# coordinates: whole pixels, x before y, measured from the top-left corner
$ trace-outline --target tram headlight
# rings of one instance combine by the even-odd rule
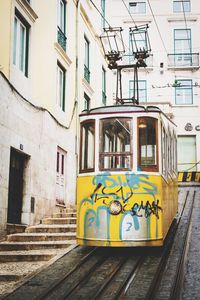
[[[120,202],[118,201],[113,201],[110,203],[109,210],[110,208],[110,213],[113,215],[118,215],[122,210],[122,206]]]

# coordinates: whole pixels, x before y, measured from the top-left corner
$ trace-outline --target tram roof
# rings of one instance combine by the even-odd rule
[[[88,114],[108,113],[119,112],[157,112],[162,112],[159,107],[155,106],[149,106],[131,105],[124,104],[122,105],[103,106],[95,108],[93,108],[89,110],[84,110],[81,114],[81,115]]]
[[[123,112],[126,113],[149,112],[155,112],[163,114],[168,120],[176,126],[172,120],[168,118],[168,117],[159,107],[155,106],[146,106],[126,104],[120,105],[104,106],[93,108],[89,110],[83,110],[80,116],[94,115],[97,114],[104,114],[123,113]]]

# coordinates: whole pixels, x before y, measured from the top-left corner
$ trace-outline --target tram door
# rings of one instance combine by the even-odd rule
[[[20,224],[21,222],[22,205],[23,191],[23,180],[24,164],[26,157],[24,154],[19,152],[12,148],[11,147],[10,163],[9,184],[8,203],[8,207],[7,222],[9,223],[16,224]]]
[[[196,160],[196,136],[178,136],[177,144],[178,156],[178,171],[196,171],[196,165],[195,165],[197,161]]]

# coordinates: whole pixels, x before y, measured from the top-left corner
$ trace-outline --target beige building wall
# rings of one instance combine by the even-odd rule
[[[1,41],[4,41],[0,43],[0,54],[1,52],[0,59],[0,70],[8,77],[9,77],[10,67],[10,61],[11,41],[11,15],[12,1],[10,0],[2,0],[0,4],[0,31]]]
[[[1,0],[0,5],[0,40],[5,42],[0,44],[0,66],[1,70],[0,79],[0,101],[1,105],[0,116],[0,151],[1,155],[0,168],[0,193],[1,197],[0,206],[0,232],[4,231],[8,220],[9,197],[9,176],[11,152],[17,153],[24,159],[23,176],[23,192],[21,202],[22,206],[21,213],[21,223],[28,225],[38,223],[42,217],[52,214],[61,205],[56,201],[58,176],[57,168],[58,150],[61,156],[64,155],[64,201],[66,205],[76,204],[76,177],[78,169],[79,125],[78,115],[84,108],[84,92],[92,99],[89,107],[102,106],[102,65],[106,71],[106,78],[108,82],[112,75],[105,62],[98,38],[101,32],[101,17],[90,1],[82,0],[78,1],[72,0],[66,2],[66,50],[64,50],[58,41],[58,0],[51,0],[45,1],[31,0],[30,4],[25,0]],[[15,15],[29,27],[28,77],[13,62]],[[65,83],[65,111],[58,105],[58,65],[66,71]],[[87,36],[90,43],[90,60],[91,82],[87,82],[84,77],[84,36]],[[107,83],[106,95],[107,99],[107,104],[112,103],[112,90]]]

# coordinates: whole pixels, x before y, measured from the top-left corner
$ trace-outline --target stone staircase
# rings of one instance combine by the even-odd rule
[[[6,288],[5,283],[11,282],[15,283],[19,280],[30,274],[34,271],[41,267],[53,258],[53,262],[57,258],[68,252],[76,246],[76,210],[71,207],[65,209],[61,209],[59,213],[54,213],[52,217],[42,219],[40,224],[33,226],[27,227],[24,232],[9,234],[6,240],[0,243],[0,296],[2,291],[1,284]]]

